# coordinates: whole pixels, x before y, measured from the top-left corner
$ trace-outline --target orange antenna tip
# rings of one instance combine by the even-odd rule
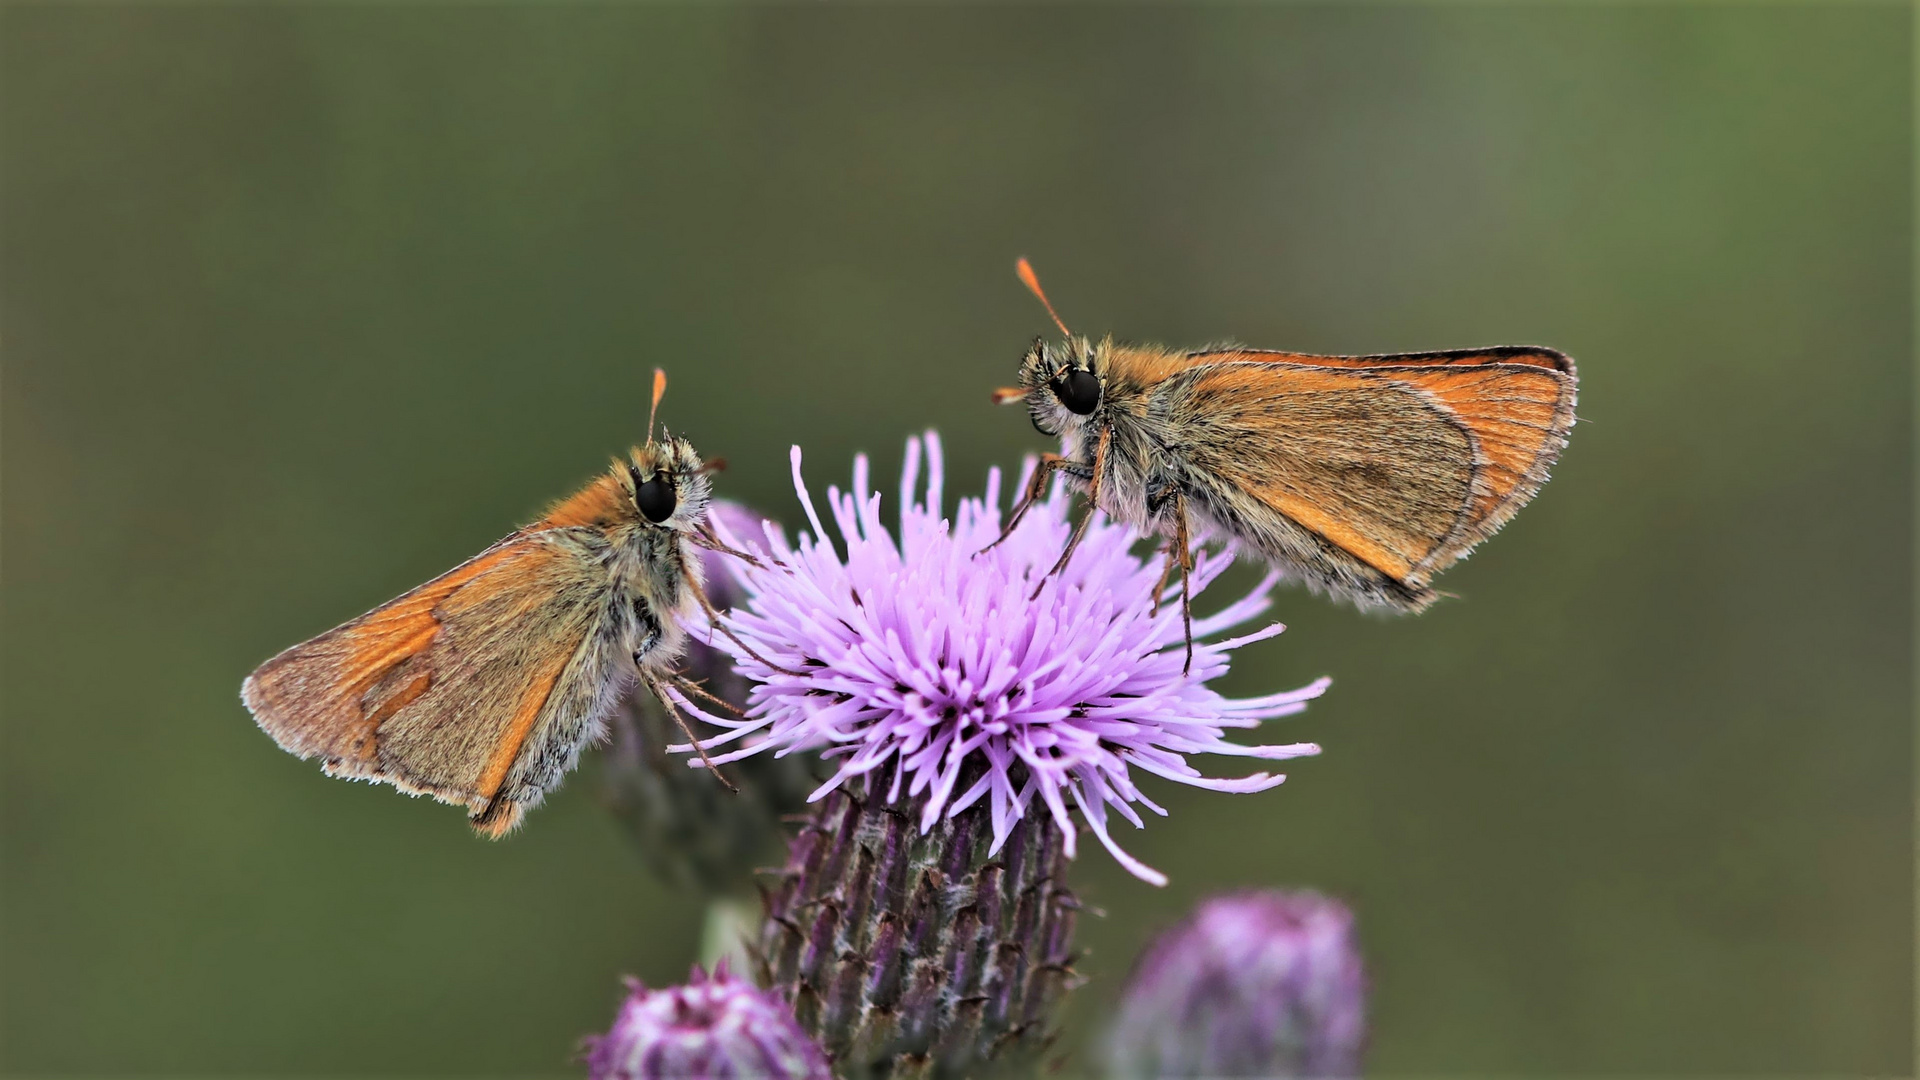
[[[1043,295],[1036,274],[1029,261],[1024,255],[1017,259],[1016,272],[1021,281],[1037,296]]]
[[[1071,333],[1060,318],[1041,288],[1037,276],[1027,259],[1023,256],[1017,260],[1016,272],[1022,282],[1041,302],[1050,316],[1066,337],[1072,337]]]
[[[1027,395],[1027,390],[1020,388],[1000,388],[993,391],[992,398],[993,403],[1003,405],[1024,399]]]
[[[657,367],[654,371],[648,429],[648,443],[652,444],[658,407],[666,388],[666,377],[663,369]]]

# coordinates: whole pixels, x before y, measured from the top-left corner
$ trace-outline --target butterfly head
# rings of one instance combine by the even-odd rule
[[[1035,429],[1051,437],[1075,433],[1099,414],[1106,395],[1108,346],[1093,344],[1089,339],[1070,337],[1058,345],[1037,338],[1022,360],[1018,387],[997,391],[995,399],[1002,402],[1025,400]]]
[[[688,440],[665,434],[659,439],[635,448],[630,452],[624,472],[618,473],[622,491],[643,525],[686,531],[692,529],[704,515],[711,496],[711,485],[707,475],[711,469],[700,457]]]

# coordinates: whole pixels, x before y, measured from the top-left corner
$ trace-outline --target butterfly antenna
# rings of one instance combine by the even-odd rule
[[[1017,274],[1022,282],[1041,302],[1064,336],[1070,339],[1072,335],[1047,298],[1038,281],[1037,276],[1026,258],[1023,256],[1018,259],[1016,268]]]
[[[664,394],[666,387],[666,377],[663,369],[657,367],[654,373],[647,439],[648,444],[652,444],[654,440],[655,421],[659,404]]]

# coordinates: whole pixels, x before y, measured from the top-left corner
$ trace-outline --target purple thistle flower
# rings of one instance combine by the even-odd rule
[[[1352,914],[1343,904],[1314,892],[1269,890],[1223,896],[1203,903],[1186,921],[1159,936],[1142,954],[1128,980],[1107,1044],[1113,1077],[1345,1077],[1358,1075],[1365,1036],[1365,975],[1354,937]]]
[[[1177,599],[1152,610],[1161,561],[1132,553],[1136,534],[1097,515],[1071,565],[1030,600],[1036,580],[1055,562],[1067,539],[1069,498],[1059,483],[1002,545],[979,555],[1000,533],[1000,471],[990,469],[984,499],[962,499],[952,524],[942,517],[942,463],[937,435],[924,438],[927,485],[917,499],[923,440],[908,441],[898,539],[883,526],[865,455],[856,458],[851,494],[829,487],[826,497],[847,551],[844,558],[830,541],[800,473],[800,449],[791,451],[795,486],[813,529],[794,548],[776,527],[764,529],[774,559],[763,567],[729,566],[750,598],[729,619],[757,656],[716,634],[711,639],[755,686],[746,720],[714,716],[688,703],[689,712],[731,731],[702,742],[710,751],[745,738],[744,748],[715,756],[721,762],[761,753],[819,750],[838,770],[811,795],[815,800],[855,779],[890,775],[884,802],[917,801],[920,830],[986,799],[996,854],[1015,823],[1037,800],[1061,831],[1069,857],[1075,849],[1069,802],[1116,859],[1142,880],[1164,885],[1165,877],[1121,850],[1108,833],[1109,810],[1140,827],[1136,805],[1165,814],[1134,785],[1132,768],[1218,792],[1253,792],[1276,786],[1285,777],[1261,772],[1235,779],[1206,779],[1186,758],[1201,753],[1279,760],[1319,753],[1312,743],[1245,747],[1225,740],[1224,731],[1299,712],[1329,684],[1324,678],[1297,690],[1236,701],[1206,686],[1226,671],[1232,649],[1282,632],[1279,623],[1224,641],[1206,640],[1265,612],[1276,574],[1212,616],[1195,619],[1192,671],[1184,674],[1184,637]],[[1231,564],[1231,551],[1199,554],[1191,583],[1196,596]]]
[[[686,985],[650,991],[636,979],[626,980],[630,992],[607,1035],[588,1038],[585,1059],[590,1080],[660,1080],[754,1078],[766,1080],[832,1080],[823,1053],[799,1029],[788,1006],[730,973],[723,960],[709,978],[696,964]]]

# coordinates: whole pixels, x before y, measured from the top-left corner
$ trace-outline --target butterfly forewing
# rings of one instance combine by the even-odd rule
[[[1168,381],[1166,389],[1197,422],[1222,425],[1230,438],[1195,442],[1224,449],[1217,461],[1195,462],[1235,488],[1395,580],[1417,589],[1495,530],[1536,492],[1565,443],[1573,418],[1575,379],[1571,360],[1549,349],[1501,348],[1435,353],[1348,357],[1227,349],[1189,355],[1190,370]]]
[[[597,646],[607,614],[609,588],[604,570],[566,550],[564,531],[518,533],[461,566],[370,613],[273,658],[249,677],[242,692],[260,725],[284,748],[304,758],[320,756],[332,774],[371,779],[469,806],[480,826],[496,833],[512,825],[546,743],[589,722],[607,677]]]

